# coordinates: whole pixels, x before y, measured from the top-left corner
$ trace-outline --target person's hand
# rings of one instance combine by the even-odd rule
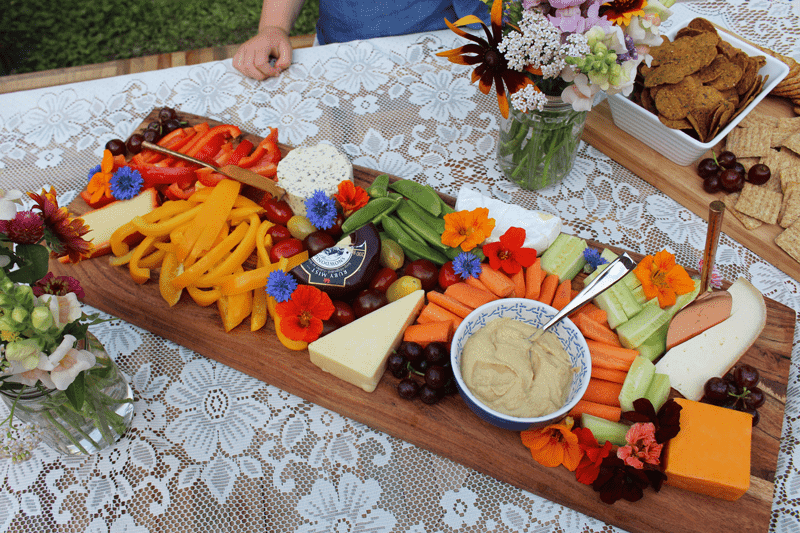
[[[291,64],[292,56],[292,49],[287,32],[278,27],[271,26],[263,29],[255,36],[240,46],[233,59],[233,66],[243,74],[251,78],[259,80],[278,75]],[[274,66],[270,64],[270,58],[275,58]]]

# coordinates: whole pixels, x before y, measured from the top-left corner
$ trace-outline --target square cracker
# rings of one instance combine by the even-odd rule
[[[776,237],[774,242],[791,256],[795,261],[800,262],[800,222],[795,222]]]
[[[800,154],[800,133],[794,133],[787,138],[782,140],[781,146],[787,148],[796,154]]]
[[[760,124],[756,124],[746,128],[734,128],[728,135],[726,141],[726,149],[737,155],[737,157],[763,157],[769,154],[771,149],[771,137],[773,128]]]
[[[743,118],[738,125],[740,127],[748,128],[754,125],[761,124],[773,128],[777,127],[778,121],[777,117],[760,113],[756,111],[752,111]]]
[[[779,216],[782,203],[782,195],[780,192],[769,190],[763,187],[746,182],[735,205],[735,209],[746,215],[750,216],[768,224],[776,224]]]
[[[800,184],[800,167],[791,167],[781,171],[780,176],[781,185],[783,194],[786,194],[788,189],[790,185],[795,184]]]
[[[780,221],[779,223],[782,228],[787,228],[793,224],[796,220],[800,219],[800,183],[794,183],[787,189],[787,193],[783,196],[783,203],[781,208]]]
[[[748,230],[753,230],[762,225],[762,222],[752,217],[743,214],[734,208],[740,194],[737,191],[736,193],[732,193],[722,198],[723,202],[732,215],[736,217]]]

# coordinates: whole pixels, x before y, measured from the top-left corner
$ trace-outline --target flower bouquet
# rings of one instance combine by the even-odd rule
[[[35,203],[33,209],[16,212],[22,196],[19,191],[0,190],[0,395],[11,410],[2,424],[8,424],[0,456],[24,459],[34,444],[14,437],[23,434],[14,424],[14,417],[34,425],[34,431],[56,450],[70,454],[91,453],[114,443],[130,424],[133,414],[132,393],[126,381],[96,338],[88,332],[88,327],[102,321],[81,311],[79,300],[85,294],[78,281],[66,276],[55,277],[48,269],[49,256],[67,255],[71,261],[78,261],[92,252],[92,245],[82,238],[89,231],[81,219],[72,217],[66,208],[59,206],[54,190],[27,194]]]
[[[527,189],[539,189],[556,183],[572,169],[587,113],[598,99],[599,94],[631,94],[639,63],[650,63],[649,47],[661,44],[660,23],[672,14],[668,8],[675,0],[506,0],[494,0],[491,4],[491,30],[473,14],[446,25],[458,35],[473,42],[458,48],[436,54],[454,63],[473,66],[472,81],[478,81],[480,91],[487,95],[494,84],[502,117],[497,159],[507,178]],[[482,24],[486,39],[469,33],[458,27],[476,23]]]

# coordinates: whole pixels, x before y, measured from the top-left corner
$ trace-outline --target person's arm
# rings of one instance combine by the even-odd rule
[[[291,64],[292,56],[292,50],[289,38],[289,33],[302,7],[304,0],[264,0],[261,15],[258,34],[240,46],[233,59],[233,66],[245,75],[258,80],[277,75]],[[274,66],[270,65],[270,57],[276,58]]]

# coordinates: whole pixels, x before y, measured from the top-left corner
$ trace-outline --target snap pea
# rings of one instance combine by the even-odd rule
[[[368,187],[366,191],[371,198],[377,198],[386,197],[388,193],[389,177],[387,174],[381,174],[375,178],[372,184]]]
[[[439,217],[435,217],[431,215],[418,206],[415,202],[406,202],[422,220],[424,223],[432,228],[441,235],[445,229],[445,223],[443,218]]]
[[[407,203],[401,203],[397,208],[396,212],[401,221],[408,225],[412,229],[416,232],[425,240],[427,244],[431,245],[438,249],[443,251],[447,248],[441,241],[441,233],[439,233],[433,228],[427,225]]]
[[[402,228],[398,223],[396,219],[392,216],[387,216],[382,220],[381,224],[386,233],[394,240],[398,242],[402,238],[409,239],[411,238]]]
[[[402,239],[399,243],[409,257],[413,254],[415,254],[423,258],[427,259],[440,266],[445,264],[448,260],[446,256],[440,252],[428,246],[409,239]]]
[[[427,242],[420,235],[399,218],[395,216],[394,219],[397,223],[410,238],[417,241],[417,242],[425,244]]]
[[[397,207],[398,201],[390,198],[377,198],[368,202],[368,204],[357,211],[347,218],[342,225],[342,232],[346,235],[364,226],[384,212],[390,209]]]
[[[437,193],[424,185],[411,180],[405,180],[401,179],[389,185],[390,188],[415,202],[421,207],[432,215],[438,217],[441,213],[441,205],[439,197]]]

